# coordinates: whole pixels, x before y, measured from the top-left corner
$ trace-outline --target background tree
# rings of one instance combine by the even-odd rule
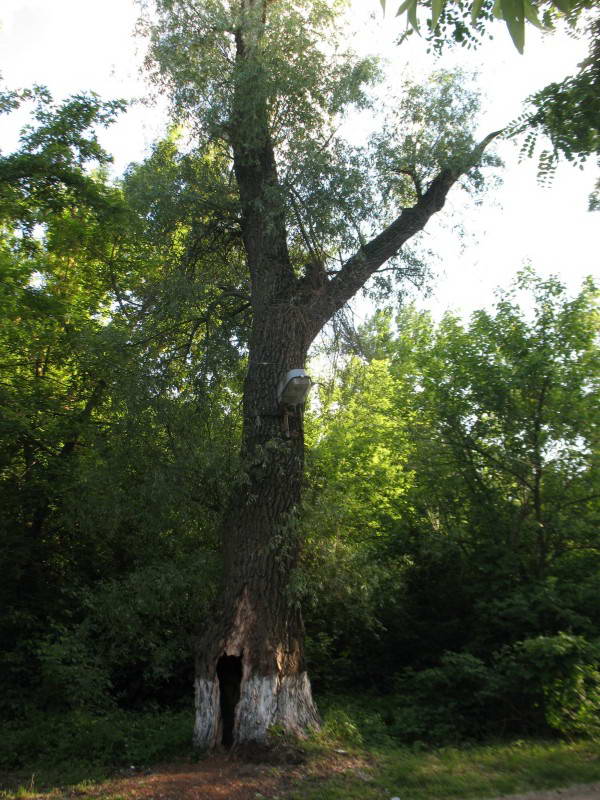
[[[227,177],[215,159],[178,154],[172,139],[158,144],[146,164],[131,167],[122,186],[110,186],[102,171],[87,168],[109,160],[96,141],[94,125],[108,123],[122,104],[104,104],[94,97],[78,97],[55,107],[46,91],[38,90],[33,124],[23,132],[20,150],[0,158],[1,193],[2,334],[0,518],[4,536],[0,550],[2,569],[3,712],[14,717],[40,705],[53,709],[111,704],[117,696],[124,705],[177,698],[190,679],[191,639],[216,581],[214,526],[222,503],[222,480],[236,468],[231,443],[238,429],[239,350],[232,337],[244,341],[244,301],[235,295],[216,302],[210,286],[194,282],[193,273],[200,259],[208,270],[217,247],[230,265],[232,283],[241,260],[227,228]],[[143,614],[134,629],[123,625],[133,586],[147,597],[161,597],[164,613],[150,625]],[[186,583],[203,581],[207,592],[195,594],[193,626],[171,593]],[[202,227],[199,210],[219,197],[219,229]],[[181,572],[169,595],[163,575]],[[184,566],[190,549],[196,552],[194,571]],[[179,631],[172,627],[184,615]]]
[[[313,452],[315,482],[307,519],[312,544],[305,557],[309,648],[319,686],[339,689],[364,683],[400,695],[385,702],[391,728],[404,739],[489,735],[493,729],[541,733],[550,726],[572,731],[597,706],[598,682],[592,677],[599,611],[596,598],[598,549],[594,531],[598,520],[597,407],[598,401],[597,292],[589,281],[573,299],[560,283],[524,272],[511,290],[501,293],[494,312],[476,312],[467,326],[450,314],[436,327],[426,315],[407,308],[392,325],[391,314],[379,314],[352,346],[353,355],[319,422],[319,436]],[[581,693],[579,703],[562,702],[570,691]],[[363,500],[365,490],[378,501]]]
[[[36,91],[38,125],[23,133],[20,152],[1,158],[0,210],[2,229],[2,309],[5,322],[2,330],[3,378],[1,390],[3,454],[2,459],[3,497],[2,520],[6,538],[3,553],[3,605],[5,609],[3,640],[9,649],[7,669],[26,672],[31,653],[19,652],[44,626],[51,607],[60,616],[62,580],[67,583],[73,558],[77,559],[78,540],[65,541],[53,527],[60,513],[52,487],[68,484],[79,445],[105,395],[106,379],[98,367],[104,353],[114,352],[114,342],[94,314],[102,315],[106,297],[97,267],[108,246],[106,234],[124,221],[119,196],[98,177],[87,175],[82,166],[91,161],[102,164],[108,159],[98,145],[92,126],[110,121],[120,104],[102,104],[95,98],[77,97],[54,109],[46,92]],[[16,588],[26,580],[29,590],[21,594]],[[11,108],[20,98],[9,95]]]

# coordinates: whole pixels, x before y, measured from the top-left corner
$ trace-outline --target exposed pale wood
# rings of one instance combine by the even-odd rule
[[[195,709],[196,707],[194,734],[194,745],[203,750],[211,749],[220,743],[221,719],[219,704],[219,692],[218,681],[215,674],[214,679],[210,680],[198,676],[195,681]]]

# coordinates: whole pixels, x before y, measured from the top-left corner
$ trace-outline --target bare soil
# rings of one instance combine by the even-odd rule
[[[283,764],[251,763],[239,760],[227,754],[215,754],[196,763],[172,763],[155,767],[150,770],[131,770],[131,774],[116,777],[93,788],[82,790],[75,789],[63,796],[67,798],[76,798],[78,794],[90,798],[106,798],[121,797],[127,800],[261,800],[283,800],[293,784],[300,780],[307,784],[313,785],[337,773],[359,770],[366,765],[366,761],[345,755],[337,755],[305,764]]]

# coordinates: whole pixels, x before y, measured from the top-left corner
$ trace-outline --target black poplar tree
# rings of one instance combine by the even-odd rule
[[[344,144],[333,126],[346,106],[366,104],[363,87],[377,72],[372,62],[358,60],[336,48],[335,14],[331,4],[316,0],[159,0],[149,31],[152,43],[149,62],[156,80],[170,92],[175,108],[208,143],[229,155],[239,196],[239,225],[246,256],[252,317],[243,400],[243,480],[234,487],[221,525],[225,568],[223,599],[197,648],[195,743],[204,748],[223,742],[264,741],[272,724],[298,735],[319,724],[304,663],[302,617],[289,585],[300,552],[295,522],[303,478],[304,444],[300,413],[290,413],[285,426],[277,395],[278,382],[290,369],[304,368],[309,347],[323,327],[443,206],[452,185],[477,168],[494,133],[477,145],[467,133],[473,104],[464,91],[442,76],[433,105],[415,110],[427,97],[416,86],[396,119],[397,142],[379,137],[373,160],[380,168],[376,195],[367,178],[366,157]],[[368,197],[378,197],[388,216],[369,208]],[[429,135],[421,124],[427,116],[435,131]],[[372,225],[369,238],[360,234],[361,225]],[[400,262],[396,272],[401,277],[411,270]]]

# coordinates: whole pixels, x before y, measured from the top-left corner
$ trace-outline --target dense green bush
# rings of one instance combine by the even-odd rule
[[[598,643],[564,633],[550,637],[542,636],[529,639],[501,648],[486,662],[468,653],[445,653],[437,666],[419,671],[408,669],[399,674],[397,681],[397,695],[388,703],[392,720],[388,727],[390,734],[406,742],[421,740],[438,743],[490,736],[500,733],[547,734],[553,731],[566,735],[597,736],[600,730],[599,716],[600,704],[600,651]]]
[[[24,720],[4,725],[0,742],[0,769],[46,767],[69,762],[83,762],[110,766],[127,765],[138,766],[189,751],[193,721],[191,708],[184,711],[138,712],[113,711],[96,715],[82,711],[59,714],[38,713]]]
[[[437,666],[421,670],[405,669],[396,677],[396,691],[390,694],[346,695],[326,696],[321,705],[324,721],[323,735],[352,745],[379,744],[391,739],[407,744],[423,743],[438,745],[484,739],[504,734],[585,736],[596,738],[600,733],[600,645],[582,638],[562,633],[552,637],[535,637],[505,647],[493,654],[488,662],[468,653],[444,653]]]
[[[587,641],[584,637],[561,633],[555,636],[541,636],[526,640],[504,648],[495,655],[491,686],[498,700],[518,714],[521,724],[544,722],[550,728],[568,736],[577,735],[597,736],[600,732],[600,670],[600,641]]]
[[[69,627],[55,627],[38,646],[40,677],[37,693],[38,703],[46,708],[95,710],[111,708],[116,703],[126,707],[144,707],[147,703],[177,704],[191,695],[194,633],[202,626],[218,585],[219,563],[213,553],[197,551],[193,557],[189,555],[158,564],[142,566],[124,578],[105,581],[86,593],[82,599],[85,616],[79,624]]]

